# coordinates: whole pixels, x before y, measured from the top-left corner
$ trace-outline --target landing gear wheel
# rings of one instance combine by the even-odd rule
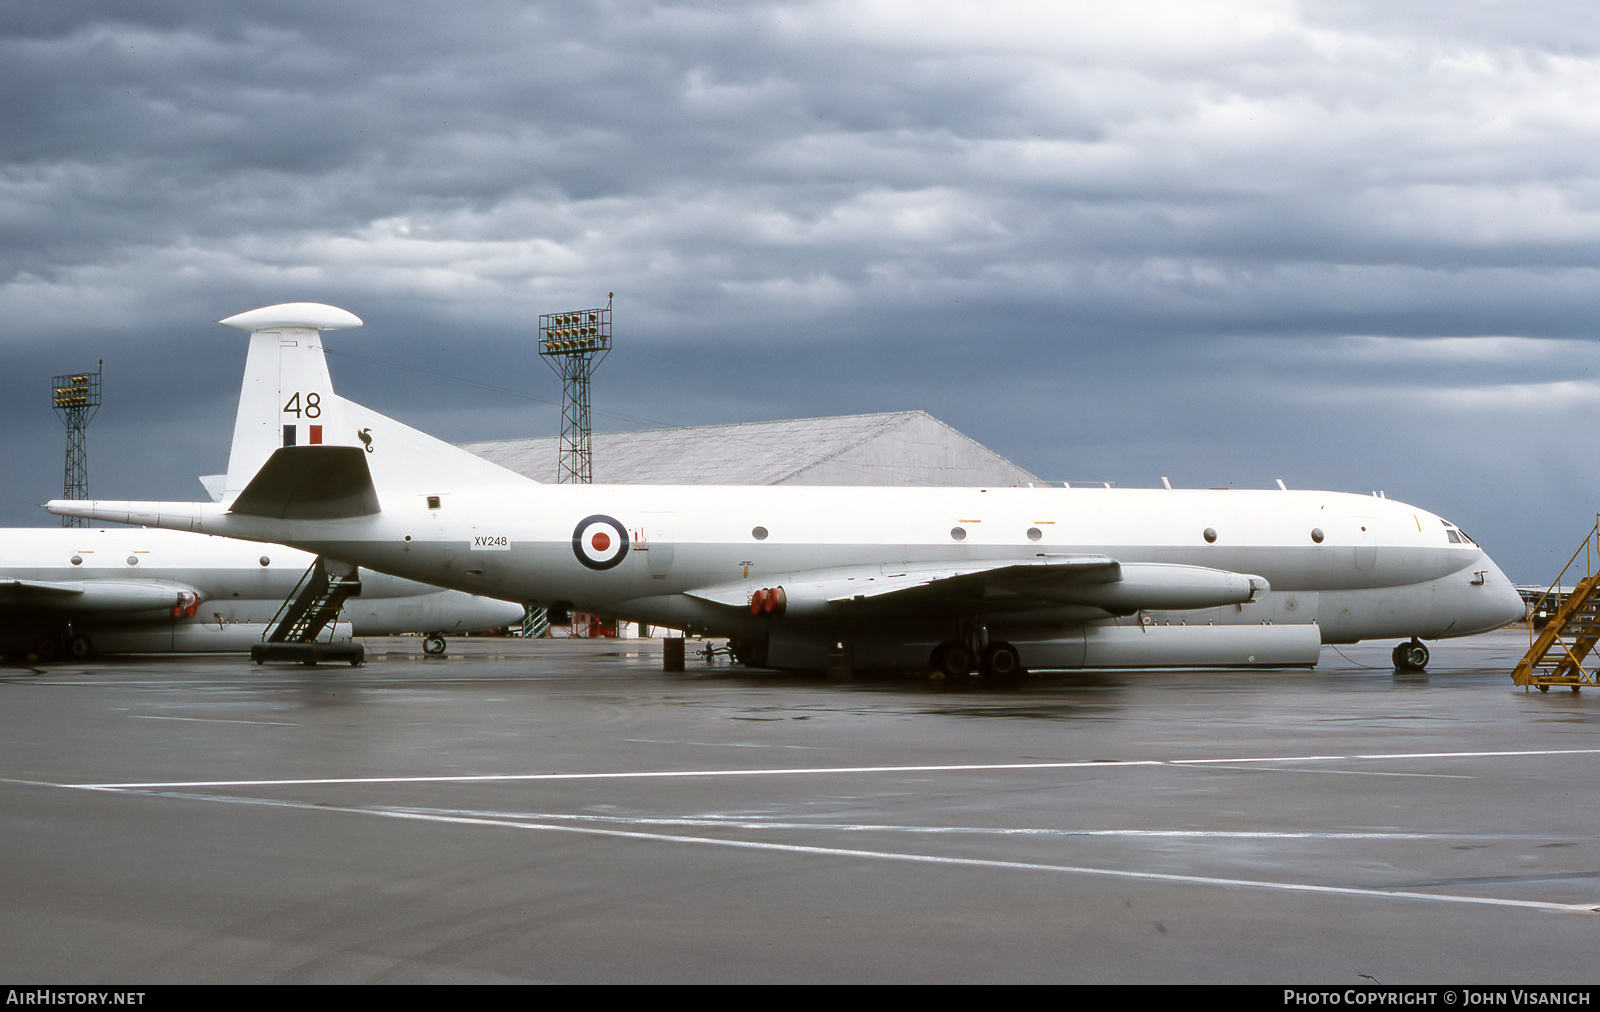
[[[1412,640],[1398,644],[1392,651],[1392,661],[1397,672],[1420,672],[1425,670],[1430,658],[1428,648],[1414,637]]]
[[[946,682],[959,684],[964,681],[973,669],[973,658],[965,647],[954,642],[946,642],[938,645],[933,651],[930,658],[930,665],[934,671],[944,676]]]
[[[425,654],[432,656],[440,656],[444,654],[446,650],[446,641],[443,635],[438,633],[429,635],[425,638],[423,648]]]
[[[39,637],[34,644],[34,653],[40,662],[50,662],[56,660],[61,656],[62,644],[60,637],[53,634],[46,634]]]
[[[86,635],[79,633],[73,635],[68,642],[68,652],[75,660],[86,660],[94,656],[93,643]]]
[[[980,675],[986,680],[999,684],[1013,685],[1020,682],[1025,673],[1017,650],[1012,644],[999,641],[992,642],[983,650],[979,666]]]
[[[745,667],[766,667],[767,642],[766,637],[758,639],[749,640],[737,639],[730,639],[728,646],[732,658]]]

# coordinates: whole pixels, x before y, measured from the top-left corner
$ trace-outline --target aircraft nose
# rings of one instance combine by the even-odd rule
[[[1515,587],[1506,581],[1500,604],[1501,626],[1527,618],[1527,603]]]
[[[1516,588],[1496,565],[1485,556],[1482,585],[1473,589],[1482,592],[1475,618],[1482,631],[1497,629],[1526,617],[1526,605]]]

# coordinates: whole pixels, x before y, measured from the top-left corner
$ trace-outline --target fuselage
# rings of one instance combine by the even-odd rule
[[[193,522],[215,532],[246,538],[287,537],[300,547],[385,572],[477,593],[573,607],[622,618],[739,636],[752,629],[751,615],[689,596],[699,588],[750,581],[780,582],[785,575],[864,565],[891,570],[907,564],[1094,554],[1129,563],[1171,563],[1259,575],[1271,584],[1265,604],[1297,599],[1297,621],[1319,623],[1323,641],[1342,642],[1387,635],[1446,637],[1493,629],[1522,615],[1521,597],[1487,555],[1451,524],[1426,510],[1382,497],[1308,491],[1061,488],[891,488],[655,486],[551,486],[525,481],[401,496],[386,492],[381,512],[365,517],[292,523],[213,510]],[[578,535],[585,519],[612,518],[627,535],[619,555],[600,566],[585,563]],[[1078,606],[1012,608],[998,601],[984,608],[997,620],[1048,626],[1110,617]]]

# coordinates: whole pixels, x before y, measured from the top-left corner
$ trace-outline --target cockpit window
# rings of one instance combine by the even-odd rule
[[[1456,544],[1461,543],[1461,538],[1456,530],[1447,528],[1446,532],[1449,542]]]

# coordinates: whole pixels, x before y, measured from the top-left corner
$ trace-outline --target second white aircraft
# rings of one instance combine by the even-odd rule
[[[260,643],[315,557],[281,545],[253,545],[246,542],[162,530],[57,528],[0,530],[0,654],[32,654],[46,660],[59,656],[157,652],[243,652]],[[510,626],[522,620],[523,606],[370,573],[362,582],[362,593],[347,600],[330,635],[335,639],[414,632],[428,634],[427,653],[443,652],[445,634]]]
[[[1397,636],[1396,665],[1421,668],[1429,656],[1421,641],[1488,631],[1523,616],[1522,600],[1498,567],[1458,527],[1423,509],[1383,498],[1320,491],[1150,490],[1087,488],[886,488],[543,485],[337,396],[328,375],[319,332],[361,325],[355,315],[327,305],[299,303],[262,308],[221,322],[252,334],[225,487],[218,503],[56,501],[52,513],[283,543],[372,569],[473,593],[553,605],[731,638],[740,657],[753,665],[815,669],[843,656],[857,667],[932,667],[954,677],[974,672],[1001,678],[1032,668],[1315,664],[1322,644]]]

